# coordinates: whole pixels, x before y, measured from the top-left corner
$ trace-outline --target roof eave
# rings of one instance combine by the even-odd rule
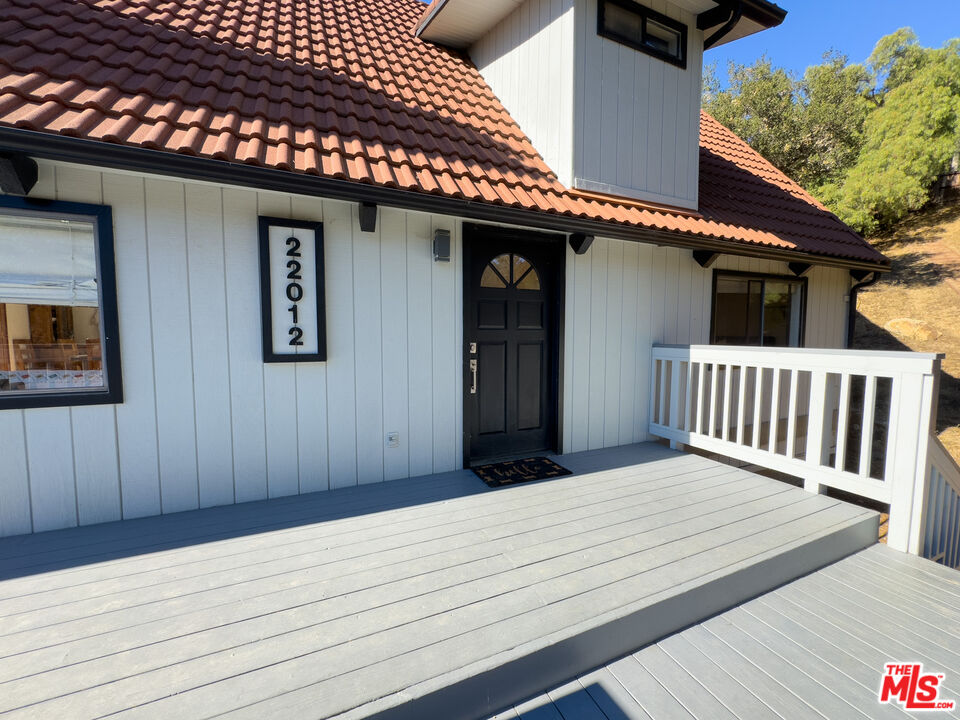
[[[263,167],[150,149],[0,126],[0,151],[22,152],[35,157],[64,162],[302,195],[357,202],[370,202],[409,210],[441,214],[473,220],[515,225],[563,233],[579,233],[693,250],[702,249],[724,254],[784,261],[808,262],[820,265],[888,273],[890,264],[846,257],[824,255],[686,233],[667,231],[493,204]]]

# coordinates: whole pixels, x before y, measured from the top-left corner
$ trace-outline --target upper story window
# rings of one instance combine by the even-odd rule
[[[0,409],[23,408],[122,402],[111,212],[108,207],[71,203],[34,201],[0,195]]]
[[[757,275],[720,271],[714,273],[714,283],[711,342],[715,344],[793,347],[802,347],[805,316],[806,292],[806,280],[783,276]]]
[[[682,68],[686,67],[687,28],[684,24],[630,0],[598,0],[598,33],[605,37],[676,65]]]

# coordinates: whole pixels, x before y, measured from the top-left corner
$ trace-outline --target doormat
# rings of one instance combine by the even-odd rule
[[[500,487],[525,482],[563,476],[573,474],[570,470],[559,465],[545,457],[528,458],[483,465],[471,468],[475,474],[483,480],[489,487]]]

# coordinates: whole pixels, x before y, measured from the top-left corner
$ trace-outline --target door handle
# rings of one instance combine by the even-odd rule
[[[470,394],[476,394],[477,390],[477,377],[478,363],[477,359],[469,359],[469,367],[472,377],[472,382],[470,390]]]

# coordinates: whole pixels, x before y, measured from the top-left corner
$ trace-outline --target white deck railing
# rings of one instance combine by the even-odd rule
[[[932,499],[927,488],[945,477],[943,487],[960,494],[960,479],[944,471],[931,472],[931,432],[934,426],[940,357],[923,353],[712,346],[657,346],[653,348],[649,433],[659,437],[801,478],[806,489],[818,493],[826,486],[890,505],[889,546],[921,555],[928,533],[927,519],[945,511],[934,506],[950,496],[946,491]],[[956,515],[944,522],[944,530],[955,534],[946,546],[956,552]]]
[[[925,524],[923,556],[952,568],[960,569],[960,467],[935,436],[931,436],[929,452],[930,472],[926,498]]]

